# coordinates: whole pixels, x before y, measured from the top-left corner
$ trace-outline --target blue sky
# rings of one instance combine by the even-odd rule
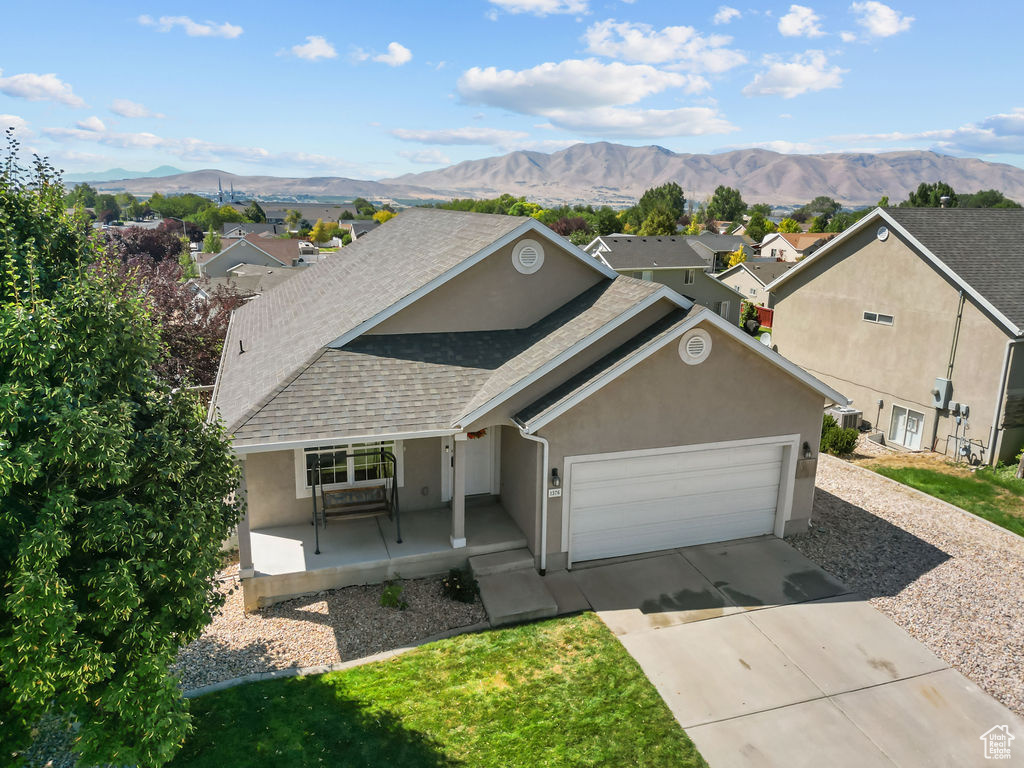
[[[970,4],[916,0],[784,3],[706,3],[677,0],[463,0],[455,2],[345,2],[333,3],[61,3],[2,3],[6,33],[0,53],[0,125],[15,125],[24,144],[70,172],[121,167],[139,171],[167,163],[187,170],[214,167],[241,174],[324,175],[382,178],[521,149],[551,152],[580,141],[606,140],[633,145],[657,144],[679,152],[705,153],[755,146],[786,152],[928,149],[1024,166],[1024,96],[1018,83],[1024,57],[1019,40],[1022,13],[1014,2],[978,0]]]

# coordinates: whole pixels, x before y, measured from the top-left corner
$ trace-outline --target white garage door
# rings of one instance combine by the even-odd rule
[[[569,486],[571,561],[575,562],[769,534],[774,530],[783,463],[783,446],[777,443],[703,448],[696,446],[656,453],[618,454],[606,457],[596,456],[572,461]]]

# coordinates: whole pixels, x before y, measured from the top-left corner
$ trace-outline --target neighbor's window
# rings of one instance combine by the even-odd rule
[[[326,488],[375,484],[392,476],[389,463],[381,457],[381,449],[396,456],[396,472],[401,486],[401,474],[399,470],[401,461],[400,443],[393,441],[309,447],[302,451],[302,463],[304,484],[307,491],[312,488],[318,461],[320,475],[317,484],[322,483]]]
[[[645,281],[653,281],[653,271],[647,270],[641,271],[641,279]]]
[[[755,288],[751,288],[749,289],[749,293],[751,296],[755,296],[756,294],[756,290]]]
[[[689,269],[684,271],[683,285],[692,285],[695,280],[695,270]]]
[[[893,325],[894,321],[894,316],[877,312],[863,311],[863,319],[866,321],[886,325]]]

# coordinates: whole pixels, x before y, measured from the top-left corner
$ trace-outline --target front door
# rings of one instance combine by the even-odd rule
[[[479,437],[460,442],[458,447],[466,451],[466,463],[465,492],[467,496],[477,494],[490,494],[492,489],[493,455],[492,429],[488,429],[485,434]]]

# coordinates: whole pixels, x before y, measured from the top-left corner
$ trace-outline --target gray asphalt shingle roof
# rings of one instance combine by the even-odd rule
[[[516,217],[411,208],[320,263],[307,267],[297,276],[237,310],[231,319],[214,402],[230,433],[314,359],[327,344],[427,284],[527,221],[526,217]]]
[[[718,277],[721,279],[728,274],[743,268],[747,269],[759,280],[765,285],[771,282],[790,269],[795,266],[797,262],[781,262],[777,261],[759,262],[750,262],[748,261],[724,271]]]
[[[1024,328],[1024,209],[984,209],[888,208],[884,211],[894,218],[930,251],[1019,328]]]
[[[600,254],[613,269],[648,269],[653,267],[670,268],[682,268],[686,267],[707,268],[707,263],[687,242],[686,237],[664,236],[643,237],[639,236],[613,237],[609,236],[600,238],[611,249]]]
[[[580,340],[661,289],[660,285],[622,277],[598,284],[528,328],[502,331],[361,336],[340,349],[325,349],[236,430],[234,444],[240,447],[265,443],[451,428],[460,418],[499,395]]]

